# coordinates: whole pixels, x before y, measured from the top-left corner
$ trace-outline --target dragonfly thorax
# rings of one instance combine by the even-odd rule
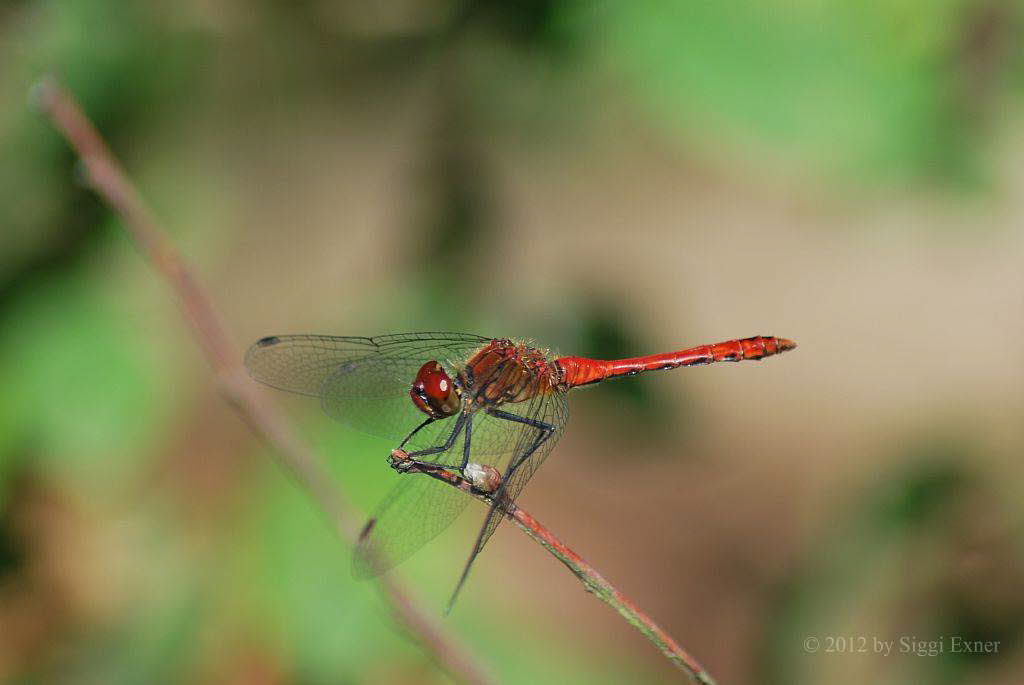
[[[410,390],[410,396],[413,402],[418,409],[434,419],[440,419],[452,416],[459,410],[460,404],[461,390],[438,362],[432,360],[424,364],[419,370]]]
[[[478,410],[485,407],[495,408],[506,403],[515,404],[531,400],[551,393],[560,387],[559,369],[548,361],[546,353],[529,345],[505,339],[496,339],[484,347],[468,360],[465,366],[459,373],[458,381],[465,394],[464,401]]]

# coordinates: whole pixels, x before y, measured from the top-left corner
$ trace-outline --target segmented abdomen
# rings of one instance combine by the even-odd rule
[[[561,370],[563,382],[570,388],[602,381],[611,378],[637,374],[645,371],[660,370],[725,361],[758,360],[796,348],[796,344],[789,340],[772,336],[755,336],[748,338],[704,345],[673,352],[619,360],[597,360],[579,357],[562,357],[555,362]]]

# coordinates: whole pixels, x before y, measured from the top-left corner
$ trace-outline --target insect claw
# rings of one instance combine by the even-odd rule
[[[411,459],[405,451],[401,449],[393,449],[388,457],[388,461],[391,467],[397,471],[403,473],[408,471],[416,465],[415,461]]]

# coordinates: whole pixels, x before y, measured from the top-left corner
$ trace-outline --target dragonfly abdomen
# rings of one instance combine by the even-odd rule
[[[726,361],[758,360],[793,349],[797,345],[787,339],[771,336],[756,336],[695,347],[673,352],[619,360],[598,360],[579,357],[562,357],[555,362],[561,369],[563,382],[569,387],[577,387],[599,382],[611,378],[634,375],[646,371],[661,370]]]

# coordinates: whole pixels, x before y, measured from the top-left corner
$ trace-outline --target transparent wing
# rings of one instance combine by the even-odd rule
[[[552,450],[562,435],[568,419],[568,408],[565,393],[556,392],[536,397],[528,402],[501,406],[501,410],[524,420],[520,422],[493,416],[488,417],[507,425],[515,426],[513,437],[514,445],[504,469],[500,469],[503,479],[485,519],[448,604],[450,610],[467,578],[474,561],[491,537],[507,512],[507,503],[514,503],[527,483]]]
[[[466,506],[472,497],[425,474],[403,474],[400,482],[370,518],[357,545],[353,569],[356,578],[367,578],[378,574],[402,562],[448,526]],[[422,446],[445,448],[421,457],[429,462],[460,466],[467,447],[474,444],[471,428],[468,437],[466,428],[477,414],[471,414],[464,418],[460,416],[432,423],[427,428],[443,425],[441,434],[434,433],[431,438],[422,438],[419,432],[410,443],[419,442]]]
[[[435,360],[441,363],[451,375],[478,349],[491,340],[477,335],[457,333],[431,332],[387,335],[374,337],[342,337],[315,335],[272,336],[262,339],[249,348],[244,362],[253,378],[271,387],[320,398],[323,409],[329,416],[360,430],[389,439],[403,439],[424,417],[413,405],[408,394],[417,371],[426,361]],[[429,439],[442,430],[439,425],[426,432],[421,439]]]
[[[551,427],[550,434],[537,445],[539,429],[533,426],[523,425],[516,435],[516,443],[512,453],[512,460],[524,459],[514,473],[504,479],[495,499],[505,498],[508,502],[515,502],[528,482],[550,453],[563,434],[568,418],[568,406],[565,393],[557,392],[534,399],[520,413],[515,411],[517,405],[504,405],[502,409],[536,421]],[[502,519],[502,515],[495,510],[490,513],[484,525],[484,532],[474,553],[479,553]]]
[[[464,493],[425,474],[406,474],[371,518],[358,544],[354,560],[354,573],[357,578],[367,578],[378,574],[405,560],[442,531],[461,513],[472,498]],[[503,474],[514,464],[521,461],[498,493],[506,501],[514,501],[560,437],[568,417],[566,399],[562,392],[536,398],[528,402],[502,405],[501,410],[530,422],[524,423],[476,411],[466,418],[471,449],[470,461],[493,465]],[[446,451],[423,458],[435,462],[454,466],[461,464],[466,443],[466,434],[463,428]],[[492,507],[488,514],[464,574],[501,521],[504,511]],[[445,432],[433,438],[435,444],[446,443],[456,423],[450,418],[442,423]],[[551,430],[543,431],[537,426],[548,426]]]
[[[357,545],[353,559],[353,575],[358,579],[371,578],[402,562],[448,527],[465,508],[471,498],[457,489],[423,474],[405,474],[369,520]]]

